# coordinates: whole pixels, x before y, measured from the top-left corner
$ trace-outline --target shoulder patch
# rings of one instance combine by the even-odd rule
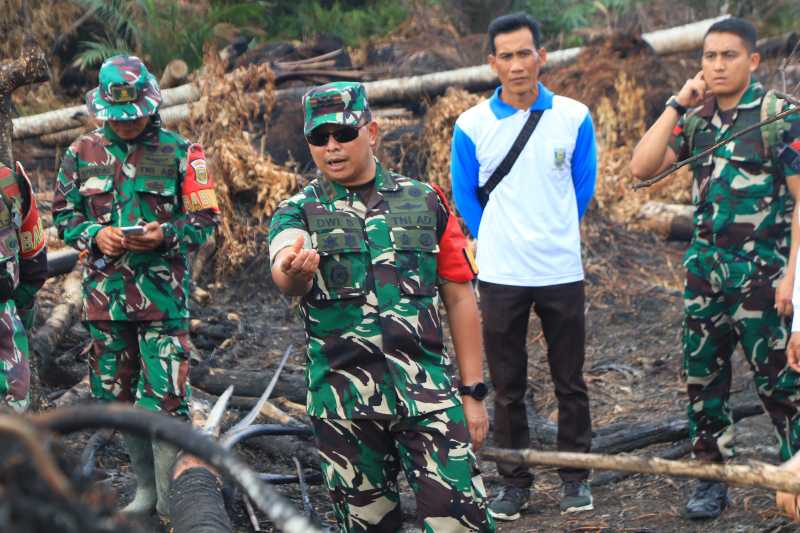
[[[204,152],[199,144],[191,144],[188,149],[186,174],[182,186],[182,195],[184,211],[191,212],[209,209],[215,212],[220,212],[214,188],[213,182],[207,170]]]

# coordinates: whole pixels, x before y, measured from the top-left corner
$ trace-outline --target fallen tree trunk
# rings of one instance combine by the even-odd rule
[[[308,425],[293,416],[299,414],[293,410],[291,414],[278,407],[288,405],[295,406],[299,405],[289,401],[281,397],[271,399],[265,403],[260,412],[260,414],[271,421],[286,425]],[[231,396],[228,402],[230,408],[240,409],[245,411],[249,411],[258,403],[259,399],[254,397]],[[192,391],[192,397],[207,402],[212,405],[220,398],[216,395],[211,394],[195,386]],[[305,416],[305,409],[303,406],[302,416]]]
[[[303,466],[309,468],[319,471],[320,467],[319,452],[314,446],[302,440],[298,437],[290,436],[267,436],[251,438],[241,443],[240,445],[256,448],[267,455],[266,459],[272,464],[281,465],[285,468],[292,468],[292,458],[296,457]]]
[[[611,433],[605,432],[603,428],[596,429],[596,435],[592,441],[592,450],[597,452],[610,454],[628,452],[655,444],[678,441],[687,438],[689,434],[688,419],[682,418],[668,419],[640,424],[632,424]],[[531,427],[531,436],[544,445],[556,445],[557,425],[543,418],[535,420]],[[763,407],[759,402],[735,407],[733,411],[733,417],[736,421],[763,413]]]
[[[57,399],[53,402],[56,408],[66,407],[86,401],[91,397],[91,392],[90,388],[89,375],[87,374],[83,379],[73,386]]]
[[[366,82],[365,86],[371,105],[391,102],[416,101],[425,96],[435,96],[444,93],[448,87],[457,86],[472,90],[482,90],[494,87],[497,83],[497,77],[487,64],[413,77]],[[76,128],[82,125],[76,118],[87,115],[85,105],[72,107],[14,119],[14,139],[21,139]],[[643,39],[649,43],[657,54],[662,55],[693,50],[701,46],[704,35],[710,25],[728,16],[705,20],[674,28],[643,34]],[[183,120],[189,116],[189,103],[200,99],[200,91],[193,83],[162,91],[161,117],[167,126]],[[544,69],[558,67],[572,62],[583,49],[578,47],[550,52]],[[310,87],[276,90],[276,100],[298,100]]]
[[[203,390],[211,394],[218,395],[222,394],[228,386],[233,385],[235,394],[239,396],[247,396],[258,397],[263,393],[272,376],[261,371],[247,371],[213,368],[205,364],[193,366],[190,372],[190,378],[192,386]],[[273,391],[273,396],[282,396],[296,403],[305,403],[306,399],[305,377],[291,374],[282,374]]]
[[[758,40],[757,45],[757,50],[761,56],[762,60],[769,57],[779,57],[791,55],[798,45],[800,38],[797,32],[789,32],[781,35],[766,37]]]
[[[585,454],[566,452],[547,452],[529,449],[521,450],[502,449],[489,447],[480,452],[481,458],[510,464],[527,465],[541,465],[587,469],[597,469],[704,479],[720,481],[732,485],[757,487],[800,494],[800,479],[795,474],[780,469],[772,465],[754,462],[748,465],[716,464],[693,461],[677,461],[654,458],[620,455]]]
[[[75,322],[81,310],[82,300],[82,273],[78,269],[67,276],[63,285],[61,303],[56,305],[43,325],[37,329],[31,340],[31,345],[37,356],[40,367],[40,380],[52,385],[71,385],[75,383],[74,376],[66,376],[56,365],[54,353],[65,332],[69,330]]]
[[[159,85],[162,90],[178,86],[183,84],[186,82],[189,72],[189,68],[186,62],[181,59],[174,59],[167,64],[163,72],[159,82]]]
[[[694,206],[679,204],[668,204],[660,202],[651,201],[644,204],[637,215],[642,221],[642,225],[666,239],[672,240],[687,241],[691,239],[693,228],[692,222],[695,209]]]

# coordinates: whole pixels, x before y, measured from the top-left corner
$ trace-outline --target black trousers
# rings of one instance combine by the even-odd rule
[[[582,374],[585,352],[584,281],[543,287],[521,287],[496,284],[480,281],[479,286],[484,339],[490,374],[495,393],[494,442],[496,446],[506,448],[530,448],[530,435],[524,398],[527,390],[527,369],[528,355],[526,345],[531,306],[540,319],[547,346],[547,356],[558,405],[558,430],[557,443],[559,451],[588,452],[591,446],[591,422],[587,389]],[[498,463],[498,470],[506,484],[521,488],[531,487],[533,475],[527,467]],[[563,481],[587,479],[589,471],[562,467],[559,472]]]

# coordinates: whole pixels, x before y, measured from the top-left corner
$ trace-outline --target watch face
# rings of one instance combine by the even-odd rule
[[[488,392],[488,388],[483,382],[473,385],[472,390],[472,396],[477,400],[483,400],[487,396]]]

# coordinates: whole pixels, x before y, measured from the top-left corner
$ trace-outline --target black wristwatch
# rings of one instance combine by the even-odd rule
[[[459,386],[458,390],[461,395],[466,395],[470,396],[476,400],[481,401],[487,396],[488,392],[488,388],[486,384],[482,382],[480,382],[470,385],[465,385]]]
[[[677,101],[677,97],[673,95],[668,99],[666,103],[666,107],[671,107],[678,112],[679,116],[683,116],[687,112],[687,108],[681,104]]]

